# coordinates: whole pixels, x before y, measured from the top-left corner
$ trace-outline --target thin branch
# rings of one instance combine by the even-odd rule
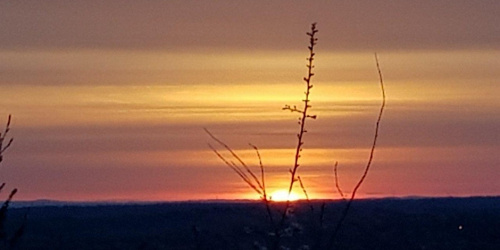
[[[302,180],[299,175],[298,177],[297,175],[297,179],[303,192],[305,196],[307,201],[310,201],[309,197]]]
[[[314,86],[311,84],[311,80],[314,75],[313,70],[314,51],[314,47],[317,43],[318,39],[314,36],[318,31],[316,28],[316,23],[311,24],[311,32],[306,33],[310,38],[310,43],[308,47],[310,53],[308,58],[305,58],[308,62],[307,66],[308,70],[307,76],[303,80],[305,81],[306,85],[305,99],[303,100],[304,106],[301,118],[299,122],[300,128],[298,135],[297,134],[298,139],[296,148],[295,153],[293,170],[292,168],[291,172],[291,178],[288,190],[288,194],[290,195],[292,191],[294,184],[297,180],[296,177],[299,166],[299,160],[301,156],[302,147],[304,143],[303,141],[303,137],[306,132],[305,127],[306,118],[309,117],[307,113],[308,109],[312,106],[309,104],[310,100],[309,97],[310,93],[310,89]],[[282,221],[284,221],[286,216],[286,210],[289,206],[289,200],[287,200],[285,207],[285,211],[283,212]]]
[[[11,145],[13,141],[13,138],[10,138],[6,145],[4,147],[4,142],[10,130],[11,119],[11,115],[9,114],[7,123],[4,130],[3,135],[1,132],[0,135],[0,163],[3,159],[3,154]]]
[[[262,201],[264,202],[268,216],[270,225],[274,232],[278,234],[278,230],[276,226],[274,221],[274,217],[271,209],[265,184],[265,171],[261,156],[258,148],[254,145],[249,143],[250,146],[253,147],[257,155],[259,161],[259,165],[261,176],[260,182],[257,177],[251,170],[235,152],[226,144],[214,136],[209,130],[205,128],[205,132],[215,141],[226,149],[243,167],[251,176],[251,178],[235,163],[226,159],[223,155],[218,152],[211,144],[207,144],[217,156],[229,167],[252,189],[260,195]]]
[[[304,103],[302,110],[296,108],[295,105],[292,109],[289,104],[284,106],[283,110],[289,110],[292,112],[297,112],[301,114],[301,116],[298,123],[300,127],[299,133],[297,135],[297,144],[295,152],[293,168],[289,170],[291,174],[288,190],[288,197],[292,193],[293,187],[297,180],[298,170],[300,166],[299,161],[304,142],[303,137],[306,132],[305,125],[307,118],[316,119],[316,115],[309,115],[308,110],[312,107],[310,104],[310,90],[314,87],[311,83],[312,78],[314,75],[313,70],[314,66],[313,63],[315,54],[314,49],[317,42],[316,34],[318,31],[316,28],[316,23],[311,24],[311,31],[306,33],[309,38],[309,56],[306,58],[307,62],[306,66],[307,68],[307,76],[303,78],[306,85],[305,98],[301,101]],[[283,227],[287,217],[290,204],[290,200],[287,198],[284,209],[282,212],[281,219],[278,226],[279,228]],[[273,249],[279,249],[280,235],[276,235],[276,240],[273,246]]]
[[[295,112],[303,114],[305,112],[303,111],[299,109],[298,110],[296,106],[290,107],[289,105],[285,105],[282,109],[283,110],[289,110],[291,112]]]
[[[376,123],[374,135],[369,157],[363,174],[356,185],[341,215],[340,219],[335,228],[328,244],[328,249],[332,249],[334,243],[337,235],[346,217],[354,199],[358,190],[364,181],[370,169],[374,154],[378,137],[379,127],[385,106],[386,102],[386,98],[384,86],[382,73],[380,67],[377,55],[375,52],[375,57],[376,65],[379,77],[380,86],[382,95],[382,102]]]
[[[7,133],[10,131],[11,115],[12,114],[9,114],[7,123],[5,129],[4,134],[3,132],[3,137],[6,137]],[[1,133],[0,135],[1,137]]]
[[[267,196],[265,182],[265,174],[264,167],[262,161],[262,160],[258,147],[250,143],[249,144],[250,146],[254,148],[255,151],[259,161],[259,167],[261,171],[261,186],[263,193],[263,199],[266,200],[267,200]]]
[[[306,189],[300,176],[297,176],[297,179],[304,194],[306,198],[306,200],[309,206],[312,213],[314,212],[314,208],[311,202]]]
[[[271,228],[276,231],[274,219],[270,205],[266,189],[265,182],[265,173],[264,166],[262,162],[262,160],[258,147],[250,143],[248,144],[252,147],[253,147],[257,155],[259,161],[259,165],[261,172],[262,194],[263,192],[262,199],[265,204]]]
[[[289,195],[291,194],[293,187],[294,183],[297,181],[296,177],[297,171],[299,167],[299,160],[301,156],[302,147],[304,143],[303,141],[303,137],[306,132],[305,127],[306,118],[309,117],[307,113],[308,109],[312,106],[308,103],[310,102],[309,96],[310,94],[310,90],[312,87],[311,80],[314,75],[313,70],[314,51],[314,47],[317,43],[317,39],[315,35],[318,31],[316,28],[316,23],[311,24],[311,32],[307,32],[307,34],[310,38],[310,44],[308,48],[310,52],[308,59],[307,57],[308,62],[307,66],[308,70],[307,77],[303,77],[306,84],[306,89],[304,103],[304,107],[302,112],[302,116],[299,122],[300,128],[298,135],[297,134],[298,139],[296,148],[295,153],[294,161],[294,165],[291,171],[291,179],[290,184],[288,190]],[[287,199],[286,207],[290,206],[289,205],[289,201]],[[286,211],[282,214],[286,215]]]
[[[334,167],[334,175],[336,188],[339,194],[344,201],[346,200],[344,194],[341,189],[339,184],[338,177],[338,170],[337,172],[338,166],[338,162],[335,162]]]
[[[0,152],[0,153],[4,153],[11,145],[13,141],[13,138],[10,138],[10,139],[7,144],[7,145],[2,148]],[[4,139],[5,138],[1,138],[2,143]]]
[[[255,174],[254,174],[241,158],[226,144],[217,138],[212,134],[210,132],[208,129],[204,128],[205,132],[215,141],[225,148],[227,151],[231,153],[231,154],[243,167],[252,177],[259,187],[261,189],[263,189],[262,185]]]
[[[252,182],[250,178],[246,175],[244,171],[243,171],[233,162],[228,161],[225,157],[220,154],[211,144],[208,144],[209,146],[212,150],[219,158],[220,159],[239,176],[250,187],[260,195],[263,195],[261,190],[254,184]]]

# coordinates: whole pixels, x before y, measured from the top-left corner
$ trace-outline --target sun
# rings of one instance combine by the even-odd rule
[[[270,197],[270,200],[275,201],[285,201],[289,200],[291,201],[295,201],[299,199],[299,196],[295,193],[293,192],[289,195],[287,190],[278,190],[274,192],[273,192]]]

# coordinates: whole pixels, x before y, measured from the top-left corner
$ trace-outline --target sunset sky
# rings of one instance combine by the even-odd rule
[[[500,195],[500,1],[370,1],[124,1],[47,1],[1,0],[0,5],[0,122],[2,128],[10,113],[13,117],[10,135],[15,138],[0,167],[0,180],[10,188],[18,187],[17,200],[51,199],[79,201],[100,200],[170,200],[259,198],[206,145],[211,141],[202,128],[208,129],[242,155],[249,165],[257,166],[258,160],[248,142],[258,146],[266,167],[269,192],[286,189],[296,144],[297,114],[280,110],[285,104],[300,105],[303,98],[308,39],[305,33],[315,21],[319,30],[313,82],[311,114],[318,115],[318,119],[309,121],[299,173],[312,198],[340,198],[334,189],[333,165],[338,160],[340,185],[346,193],[350,192],[361,175],[367,160],[381,99],[374,52],[378,55],[385,82],[387,101],[372,169],[359,192],[359,197]]]

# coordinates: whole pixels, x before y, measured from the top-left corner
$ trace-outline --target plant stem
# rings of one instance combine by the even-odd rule
[[[364,170],[363,174],[356,185],[352,193],[350,198],[347,202],[346,206],[343,211],[339,220],[339,221],[335,227],[331,237],[328,243],[327,249],[332,249],[337,235],[346,217],[358,190],[365,179],[370,169],[371,165],[373,159],[378,137],[379,128],[382,116],[385,106],[386,102],[386,98],[384,86],[383,79],[378,59],[377,54],[375,54],[376,65],[379,77],[380,86],[382,94],[382,102],[376,123],[373,141],[370,152],[369,158]]]
[[[293,108],[286,104],[283,110],[289,110],[292,112],[297,112],[301,114],[299,121],[300,129],[297,135],[297,145],[295,150],[294,163],[293,167],[290,171],[291,175],[290,183],[288,189],[288,198],[291,194],[293,189],[294,184],[298,181],[297,174],[298,169],[300,165],[299,160],[301,156],[302,147],[304,143],[303,139],[304,135],[307,131],[305,128],[307,118],[316,119],[316,116],[308,115],[309,108],[311,108],[309,96],[310,96],[310,91],[313,87],[311,80],[314,75],[313,70],[314,66],[313,63],[315,54],[314,51],[314,47],[317,43],[317,39],[315,36],[318,31],[316,28],[316,23],[311,24],[311,31],[306,33],[309,37],[310,43],[308,47],[309,51],[309,56],[306,60],[309,62],[306,66],[308,70],[307,76],[303,78],[306,84],[305,97],[303,101],[304,105],[302,110],[298,109],[294,106]],[[291,200],[287,199],[285,205],[278,228],[282,228],[286,220],[288,211],[290,207],[290,201]],[[276,235],[276,240],[274,245],[274,249],[277,249],[279,246],[280,236],[278,231]]]

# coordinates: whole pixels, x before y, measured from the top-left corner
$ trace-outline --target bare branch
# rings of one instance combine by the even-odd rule
[[[250,143],[248,144],[252,147],[253,147],[256,152],[257,158],[258,156],[260,171],[261,169],[261,186],[263,193],[263,199],[266,200],[267,200],[267,195],[265,183],[265,174],[264,167],[263,165],[261,156],[258,148],[254,145]]]
[[[10,139],[6,146],[1,149],[0,153],[2,153],[6,151],[11,145],[13,141],[13,138],[10,138]],[[1,140],[3,143],[3,138]]]
[[[364,181],[370,169],[372,162],[377,142],[379,129],[380,124],[385,106],[386,102],[386,98],[384,86],[383,79],[377,55],[375,52],[375,57],[376,65],[378,73],[382,97],[382,102],[376,123],[374,135],[369,157],[362,176],[361,177],[352,192],[350,199],[349,199],[335,228],[328,244],[328,249],[332,249],[336,237],[342,225],[342,224],[346,217],[354,199],[358,190]]]
[[[294,165],[291,171],[291,179],[288,191],[289,196],[292,191],[294,184],[296,180],[297,171],[300,165],[299,160],[301,156],[300,153],[304,144],[303,137],[306,132],[305,125],[306,118],[310,117],[307,112],[311,105],[309,105],[310,100],[309,98],[310,94],[310,90],[312,87],[311,80],[314,75],[312,71],[313,71],[313,62],[315,53],[314,52],[314,47],[316,44],[317,39],[315,35],[318,31],[316,28],[316,23],[311,24],[311,31],[306,33],[310,38],[310,43],[308,47],[310,53],[307,59],[308,62],[307,67],[308,69],[307,76],[303,78],[306,84],[305,99],[303,100],[304,104],[302,115],[299,122],[300,128],[299,132],[297,135],[298,140],[295,152]],[[282,221],[284,222],[286,215],[286,211],[289,205],[289,200],[287,200],[285,207],[285,211],[283,211]]]
[[[310,201],[307,191],[300,176],[297,176],[297,179],[303,192],[305,196],[307,201]]]
[[[291,175],[288,189],[288,193],[289,197],[292,192],[294,185],[297,180],[298,170],[300,166],[299,161],[301,155],[300,153],[304,144],[303,137],[306,132],[305,125],[306,119],[309,118],[315,119],[317,117],[308,114],[309,107],[311,109],[310,100],[310,90],[314,87],[311,83],[312,77],[314,76],[313,69],[314,67],[313,62],[315,54],[314,49],[318,39],[315,36],[318,31],[316,28],[316,23],[311,24],[311,31],[306,33],[309,37],[310,42],[308,47],[309,51],[309,56],[306,58],[307,62],[306,66],[308,70],[307,71],[307,76],[303,78],[306,85],[306,91],[304,92],[305,98],[301,101],[304,103],[302,111],[296,108],[297,107],[291,108],[288,104],[282,109],[286,110],[290,110],[292,112],[297,112],[301,113],[298,123],[300,127],[299,133],[297,135],[297,145],[295,151],[294,163],[293,167],[290,171]],[[278,227],[282,227],[287,219],[288,211],[290,205],[290,201],[291,200],[287,199],[281,217]],[[273,249],[278,249],[279,247],[280,238],[278,234],[273,246]]]
[[[284,110],[288,110],[292,112],[295,112],[303,114],[305,112],[299,109],[295,106],[292,107],[288,105],[286,105],[281,109]]]
[[[248,144],[252,147],[253,147],[256,152],[259,161],[259,165],[261,172],[262,193],[263,193],[261,198],[265,204],[271,228],[276,231],[277,230],[275,226],[274,218],[270,205],[266,188],[265,181],[265,173],[264,166],[262,162],[262,160],[258,147],[250,143]]]
[[[209,146],[212,150],[219,158],[220,159],[240,177],[246,184],[260,195],[263,195],[261,190],[253,183],[251,179],[247,176],[243,170],[242,170],[233,162],[228,161],[225,157],[220,154],[212,145],[208,144]]]
[[[334,172],[335,182],[336,188],[339,194],[343,200],[346,200],[344,194],[341,189],[339,183],[338,178],[338,174],[337,170],[338,166],[338,162],[335,162],[334,167]]]
[[[226,144],[217,138],[212,134],[210,132],[208,129],[204,128],[205,132],[215,141],[222,146],[229,152],[231,153],[231,154],[243,167],[252,177],[259,187],[261,189],[263,189],[262,185],[255,174],[254,174],[242,159]]]
[[[227,160],[224,156],[217,151],[211,144],[208,144],[214,153],[244,181],[249,187],[259,194],[266,207],[266,210],[269,218],[269,222],[271,227],[277,234],[278,230],[275,225],[274,218],[270,205],[266,189],[265,182],[265,172],[264,167],[260,153],[258,149],[255,145],[249,143],[250,146],[254,148],[258,158],[261,175],[261,180],[259,181],[257,177],[251,170],[235,152],[226,144],[217,138],[212,134],[205,128],[205,132],[215,141],[226,149],[243,167],[251,176],[251,178],[236,164],[232,161]]]
[[[306,200],[309,205],[311,212],[314,212],[314,208],[311,202],[306,189],[300,176],[297,176],[297,179],[304,194],[306,198]]]
[[[4,147],[4,143],[9,131],[10,131],[11,117],[11,115],[9,114],[7,123],[4,131],[2,135],[0,132],[0,162],[2,162],[3,158],[3,154],[11,145],[13,141],[13,138],[10,138],[6,145]]]

